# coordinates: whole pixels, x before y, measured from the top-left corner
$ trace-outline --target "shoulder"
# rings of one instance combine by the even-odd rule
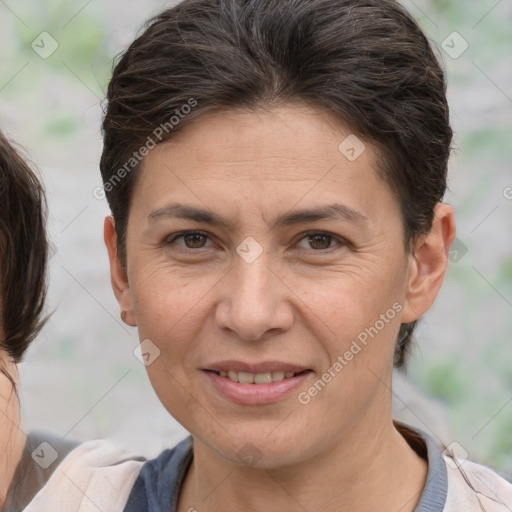
[[[18,464],[6,498],[5,509],[14,511],[23,510],[50,478],[58,465],[72,450],[78,446],[79,442],[61,438],[51,433],[43,431],[32,431],[27,435],[22,456]]]
[[[145,459],[119,449],[107,441],[99,440],[93,440],[79,445],[68,453],[56,468],[47,483],[37,494],[26,508],[25,512],[45,512],[49,511],[84,512],[102,510],[122,510],[126,502],[131,488],[139,473]]]
[[[192,439],[190,435],[173,448],[164,450],[159,456],[146,462],[142,468],[136,480],[127,502],[124,512],[150,512],[162,510],[174,510],[178,496],[183,480],[193,458]]]
[[[395,421],[395,425],[413,449],[421,456],[428,461],[428,470],[426,482],[419,502],[415,512],[429,512],[433,511],[444,512],[512,512],[512,484],[487,466],[468,460],[461,459],[449,448],[435,442],[433,438],[420,429]]]
[[[455,457],[443,454],[443,459],[446,465],[448,484],[448,491],[445,512],[449,512],[463,510],[467,511],[508,512],[512,509],[512,483],[504,479],[489,467],[469,460],[459,461]]]

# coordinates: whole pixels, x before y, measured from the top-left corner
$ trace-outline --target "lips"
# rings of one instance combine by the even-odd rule
[[[239,404],[258,405],[273,403],[285,398],[292,390],[297,388],[312,373],[312,370],[298,365],[276,361],[271,361],[254,364],[231,360],[233,361],[223,361],[203,367],[203,373],[213,385],[216,390],[231,401]]]

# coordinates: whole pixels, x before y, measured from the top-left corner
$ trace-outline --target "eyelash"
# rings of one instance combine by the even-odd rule
[[[327,232],[319,231],[309,231],[302,234],[299,242],[311,236],[318,235],[329,237],[333,241],[338,241],[339,245],[338,249],[343,247],[350,246],[350,243],[346,240],[340,237]],[[201,235],[206,237],[210,240],[209,234],[201,231],[184,231],[175,234],[165,240],[162,246],[168,246],[172,244],[181,237],[183,240],[186,235]],[[336,246],[325,249],[316,250],[311,248],[312,252],[321,253],[333,252],[331,250],[336,250]],[[207,247],[193,248],[181,247],[181,249],[193,251],[198,251],[202,249],[209,248]],[[298,249],[304,251],[308,249]]]

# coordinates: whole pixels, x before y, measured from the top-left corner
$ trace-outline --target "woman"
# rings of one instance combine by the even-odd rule
[[[0,437],[1,453],[0,506],[2,510],[20,510],[31,500],[24,501],[23,494],[29,495],[31,485],[36,483],[38,475],[34,472],[27,480],[28,484],[22,493],[18,492],[20,475],[15,470],[22,459],[25,447],[34,442],[35,438],[27,439],[20,428],[20,415],[18,398],[16,392],[18,377],[16,366],[43,324],[41,317],[46,291],[46,266],[47,250],[45,234],[44,192],[36,177],[15,149],[0,131],[0,372],[0,412]]]
[[[46,265],[48,252],[45,228],[46,207],[44,191],[38,179],[17,150],[0,132],[0,413],[0,509],[6,512],[62,510],[67,512],[92,509],[86,497],[94,494],[94,505],[117,508],[124,506],[130,489],[140,469],[142,461],[116,449],[108,443],[101,441],[90,441],[81,445],[45,432],[32,432],[26,435],[20,425],[20,405],[17,394],[18,376],[16,366],[43,325],[42,313],[46,294]]]
[[[405,10],[392,0],[273,0],[239,2],[235,0],[187,0],[153,18],[117,64],[108,90],[101,171],[112,214],[103,227],[110,260],[112,283],[125,322],[138,328],[148,376],[163,405],[192,435],[144,466],[127,501],[126,511],[344,510],[423,511],[509,510],[512,505],[512,486],[489,469],[438,451],[434,432],[426,433],[393,421],[391,413],[392,369],[404,363],[415,323],[432,305],[446,272],[448,251],[455,234],[454,210],[442,202],[452,135],[443,73],[423,33]]]
[[[37,178],[16,149],[0,131],[0,372],[1,417],[0,442],[2,449],[0,504],[2,510],[22,510],[53,471],[55,464],[44,467],[36,465],[31,457],[31,453],[43,441],[38,434],[32,433],[27,437],[20,428],[20,406],[17,395],[18,375],[16,366],[43,325],[41,317],[46,293],[46,272],[47,246],[45,232],[45,203],[44,192]],[[61,445],[61,454],[67,453],[75,444],[67,442]]]

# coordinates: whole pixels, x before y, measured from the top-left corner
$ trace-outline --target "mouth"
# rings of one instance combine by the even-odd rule
[[[285,399],[308,379],[315,371],[301,366],[276,361],[253,364],[244,363],[237,361],[223,361],[202,369],[203,374],[208,377],[207,381],[212,385],[214,390],[226,399],[237,404],[256,405],[271,404]]]
[[[205,370],[212,372],[221,377],[226,378],[234,382],[244,384],[270,384],[274,382],[278,382],[298,376],[311,371],[312,370],[303,370],[298,372],[277,370],[268,372],[254,373],[241,371],[225,370],[214,371],[216,370]]]

